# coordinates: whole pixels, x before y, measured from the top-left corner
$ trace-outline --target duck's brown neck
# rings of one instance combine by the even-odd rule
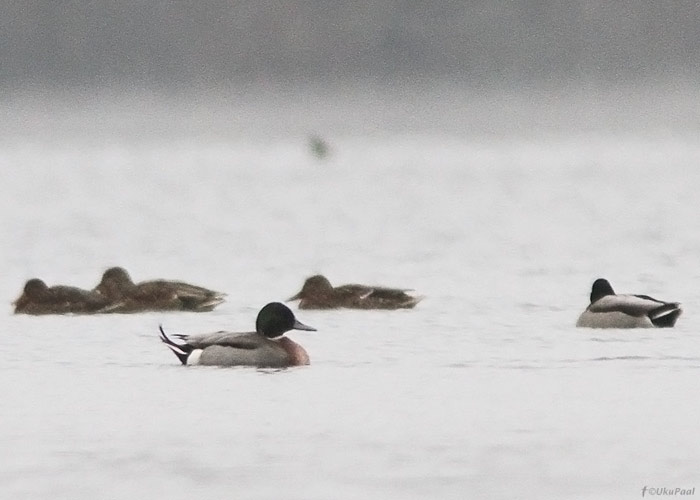
[[[290,365],[293,366],[310,365],[310,359],[308,354],[303,347],[286,337],[282,337],[278,342],[281,347],[286,351],[290,359]]]

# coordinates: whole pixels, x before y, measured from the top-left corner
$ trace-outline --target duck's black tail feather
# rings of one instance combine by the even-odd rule
[[[192,346],[185,344],[178,344],[172,341],[165,333],[161,325],[159,325],[160,334],[160,338],[163,343],[174,353],[183,365],[187,365],[187,360],[190,354],[193,350]]]
[[[675,324],[682,311],[679,303],[667,303],[649,312],[649,318],[656,327],[673,327]]]

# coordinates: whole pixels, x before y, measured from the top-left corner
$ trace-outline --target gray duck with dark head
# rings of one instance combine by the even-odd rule
[[[199,335],[174,335],[185,343],[176,343],[168,337],[162,327],[160,327],[161,339],[177,357],[183,365],[248,366],[278,368],[310,364],[310,359],[304,348],[284,335],[287,331],[294,329],[298,330],[315,331],[315,329],[298,321],[291,310],[283,304],[275,302],[266,305],[258,313],[255,332],[238,333],[223,331]]]
[[[578,318],[576,326],[594,328],[661,328],[673,327],[681,314],[682,310],[679,302],[667,302],[655,299],[647,295],[621,294],[616,294],[608,281],[601,278],[593,283],[590,296],[590,304]]]

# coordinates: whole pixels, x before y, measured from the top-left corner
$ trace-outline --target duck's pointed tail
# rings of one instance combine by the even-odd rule
[[[163,343],[174,353],[183,365],[187,365],[187,360],[189,356],[193,350],[193,347],[186,344],[178,344],[171,340],[165,333],[161,325],[159,325],[160,334],[160,338]]]
[[[424,296],[409,296],[409,298],[400,306],[403,308],[413,308],[426,297]]]
[[[197,305],[196,309],[197,311],[206,312],[213,310],[217,306],[225,302],[224,296],[215,296],[208,299]]]
[[[667,303],[655,309],[649,313],[649,318],[654,326],[659,327],[673,327],[682,312],[682,310],[679,303]]]
[[[195,296],[180,296],[179,299],[184,310],[199,312],[208,312],[213,310],[217,306],[226,301],[225,300],[224,295],[218,294],[220,295],[203,296],[199,295]]]

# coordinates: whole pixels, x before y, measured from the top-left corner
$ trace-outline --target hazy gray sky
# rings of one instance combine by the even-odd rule
[[[526,2],[500,1],[315,0],[305,1],[246,0],[152,1],[4,0],[0,6],[0,84],[6,87],[37,85],[218,85],[266,80],[285,81],[331,81],[447,77],[473,85],[512,85],[522,81],[559,80],[617,81],[642,77],[665,78],[672,74],[695,79],[700,61],[700,4],[695,1],[610,2],[603,0],[568,2],[541,0]]]

